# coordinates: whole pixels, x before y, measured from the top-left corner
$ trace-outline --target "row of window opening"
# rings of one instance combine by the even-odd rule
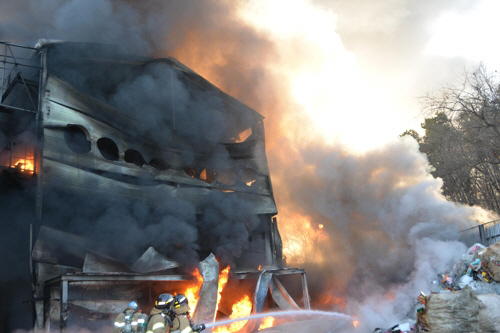
[[[250,168],[244,169],[239,178],[236,171],[231,169],[224,169],[217,172],[214,169],[208,168],[198,171],[194,168],[190,167],[184,167],[183,170],[188,176],[202,180],[208,183],[212,183],[217,180],[221,183],[227,185],[233,185],[240,181],[248,186],[252,186],[257,181],[257,171]],[[91,143],[86,134],[80,126],[70,125],[65,130],[64,135],[66,143],[71,150],[78,154],[91,152]],[[124,153],[124,161],[142,167],[145,163],[154,168],[163,171],[172,168],[167,162],[160,158],[152,158],[148,164],[139,151],[132,149],[127,149]],[[102,156],[106,159],[112,161],[119,161],[119,150],[117,145],[112,139],[104,137],[97,140],[97,147]]]

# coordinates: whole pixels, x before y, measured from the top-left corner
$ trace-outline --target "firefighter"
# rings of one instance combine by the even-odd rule
[[[151,314],[150,314],[146,333],[166,333],[170,332],[170,328],[172,325],[172,320],[175,315],[173,308],[174,302],[174,298],[171,294],[165,293],[159,295],[155,303],[155,307],[151,310]]]
[[[131,333],[137,331],[138,318],[140,314],[137,303],[133,301],[128,304],[126,309],[117,316],[114,325],[113,333]]]
[[[141,313],[139,310],[140,313],[137,320],[137,325],[136,332],[139,333],[146,333],[148,323],[148,319],[149,317],[145,313]]]
[[[189,314],[190,308],[186,296],[182,294],[175,295],[174,310],[176,315],[173,320],[172,333],[181,333],[200,332],[206,328],[204,324],[199,325],[193,324]]]

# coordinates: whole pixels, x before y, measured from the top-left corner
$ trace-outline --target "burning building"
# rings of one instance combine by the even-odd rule
[[[0,105],[0,159],[2,196],[22,201],[23,214],[13,213],[14,221],[3,220],[1,224],[15,223],[22,231],[15,236],[30,244],[29,258],[18,259],[28,264],[32,279],[21,288],[33,290],[35,327],[55,331],[74,325],[93,329],[109,324],[131,299],[137,300],[145,312],[149,311],[157,294],[163,292],[192,294],[191,300],[198,303],[194,316],[197,321],[212,321],[218,317],[234,315],[233,306],[246,298],[249,305],[242,315],[272,307],[289,308],[310,307],[304,270],[284,268],[281,240],[276,221],[276,210],[266,157],[263,116],[225,93],[175,59],[153,59],[127,54],[109,45],[41,40],[35,48],[1,42],[2,86]],[[9,321],[12,305],[3,304],[5,325],[9,329],[19,327]],[[221,283],[219,266],[231,266],[226,283]],[[252,331],[258,328],[257,323],[247,323],[231,330]],[[10,286],[8,278],[2,285],[2,291]],[[4,295],[5,303],[16,296]],[[291,285],[297,294],[286,292]]]

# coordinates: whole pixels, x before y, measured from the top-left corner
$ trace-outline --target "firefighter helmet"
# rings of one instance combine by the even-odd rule
[[[175,296],[175,300],[174,305],[175,308],[180,308],[178,307],[183,306],[188,305],[188,301],[186,296],[182,294],[179,294]]]
[[[167,309],[172,307],[174,302],[174,298],[171,294],[165,293],[159,295],[155,303],[155,307],[159,309]]]
[[[128,305],[129,308],[132,308],[136,310],[138,309],[138,305],[135,301],[131,301]]]

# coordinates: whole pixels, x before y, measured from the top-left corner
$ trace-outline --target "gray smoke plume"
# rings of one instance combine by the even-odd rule
[[[314,227],[321,223],[330,241],[317,243],[307,255],[306,265],[313,267],[315,257],[327,253],[321,265],[307,270],[314,302],[327,289],[333,294],[348,298],[348,309],[362,316],[367,327],[388,326],[401,317],[418,293],[435,273],[454,261],[464,250],[464,246],[456,241],[459,228],[473,222],[473,208],[459,207],[444,200],[439,194],[441,182],[430,177],[425,157],[419,153],[415,142],[406,140],[362,155],[353,155],[338,146],[330,146],[314,141],[289,140],[282,135],[283,118],[293,115],[300,120],[287,120],[286,124],[301,138],[308,138],[307,125],[280,79],[266,69],[266,62],[277,57],[269,40],[234,18],[234,5],[217,1],[169,2],[145,1],[139,2],[100,0],[90,2],[81,0],[61,1],[4,0],[0,4],[0,39],[31,45],[41,38],[118,44],[131,53],[157,56],[171,54],[196,71],[202,71],[217,79],[216,84],[266,116],[268,154],[280,216],[290,217],[297,213],[310,217]],[[406,111],[408,98],[420,95],[438,79],[448,78],[456,66],[463,64],[463,59],[417,58],[428,38],[424,24],[446,10],[457,6],[457,1],[410,2],[406,1],[319,1],[314,2],[338,13],[338,31],[346,48],[358,55],[360,66],[375,68],[371,74],[390,73],[389,79],[403,87],[392,92]],[[195,213],[186,206],[184,216],[166,206],[156,213],[146,204],[125,202],[110,209],[99,203],[89,202],[83,215],[84,222],[105,225],[110,233],[116,232],[115,226],[107,226],[108,219],[122,219],[133,234],[139,231],[153,235],[173,224],[181,226],[178,236],[188,245],[180,260],[196,251]],[[214,198],[213,207],[205,222],[210,226],[218,218],[225,220],[224,230],[253,231],[256,221],[246,219],[247,203],[221,202]],[[26,230],[18,230],[23,223],[9,223],[7,232],[20,236],[16,241],[2,232],[3,244],[18,253],[25,251],[19,239],[26,239]],[[122,88],[124,92],[165,80],[152,75],[130,79]],[[228,241],[226,249],[214,241],[211,245],[215,251],[230,250],[239,253],[244,246],[239,239],[226,234],[217,239]],[[13,216],[10,208],[22,205],[22,201],[12,195],[12,201],[2,201],[0,216],[23,222],[24,214]],[[286,242],[293,220],[280,217],[280,229]],[[144,228],[133,219],[135,215],[147,216],[155,221],[151,228]],[[110,99],[118,105],[127,105],[127,93],[116,92]],[[4,256],[1,267],[14,267],[16,256]],[[217,137],[226,124],[216,124],[216,131],[204,135]],[[70,218],[72,211],[61,212],[62,207],[52,207],[57,213]],[[11,294],[2,300],[2,306],[19,297]],[[10,314],[13,323],[21,323],[23,319]],[[13,280],[24,273],[19,270],[9,276]],[[460,6],[472,6],[474,1],[463,1]],[[390,292],[394,300],[381,302]],[[2,290],[6,284],[7,275],[2,275]],[[243,208],[239,214],[231,210],[235,207]],[[158,218],[157,213],[166,215],[164,219]],[[358,133],[365,136],[370,141],[369,133]],[[154,110],[156,102],[147,106]],[[418,74],[409,70],[418,67]],[[91,233],[89,228],[80,232]]]
[[[206,243],[205,247],[213,249],[216,256],[221,257],[221,262],[228,263],[233,263],[234,258],[239,258],[248,245],[248,240],[252,232],[257,229],[260,223],[259,219],[253,212],[253,204],[237,198],[224,196],[222,193],[213,192],[207,202],[200,226],[200,232],[203,236],[202,242]]]
[[[328,235],[326,242],[312,233],[312,240],[303,243],[303,248],[307,251],[305,263],[309,275],[318,282],[311,291],[318,307],[320,298],[327,290],[331,295],[347,297],[347,309],[358,316],[366,329],[388,326],[404,319],[421,290],[427,292],[437,273],[450,269],[466,250],[466,246],[459,241],[459,230],[474,224],[478,214],[486,213],[478,208],[460,206],[445,200],[441,193],[441,180],[432,178],[429,173],[429,165],[425,156],[419,152],[417,143],[412,138],[403,138],[384,147],[359,156],[350,154],[341,148],[317,144],[304,146],[294,164],[283,170],[284,174],[295,172],[294,177],[286,179],[290,189],[287,204],[294,205],[298,211],[311,217],[313,228],[323,235]],[[285,240],[289,237],[287,224],[281,224]],[[326,254],[319,266],[313,264],[322,254]],[[323,229],[318,229],[318,224],[324,224]]]
[[[143,110],[142,116],[149,117],[141,123],[150,126],[155,124],[157,128],[146,128],[140,129],[144,133],[150,132],[159,133],[166,131],[166,124],[173,124],[188,136],[194,135],[213,142],[228,141],[226,134],[229,126],[226,122],[227,117],[223,115],[225,109],[221,100],[213,92],[199,91],[190,91],[179,79],[176,72],[165,64],[152,64],[145,72],[131,81],[122,83],[117,89],[116,93],[109,98],[111,104],[133,116],[137,116],[137,110]]]

